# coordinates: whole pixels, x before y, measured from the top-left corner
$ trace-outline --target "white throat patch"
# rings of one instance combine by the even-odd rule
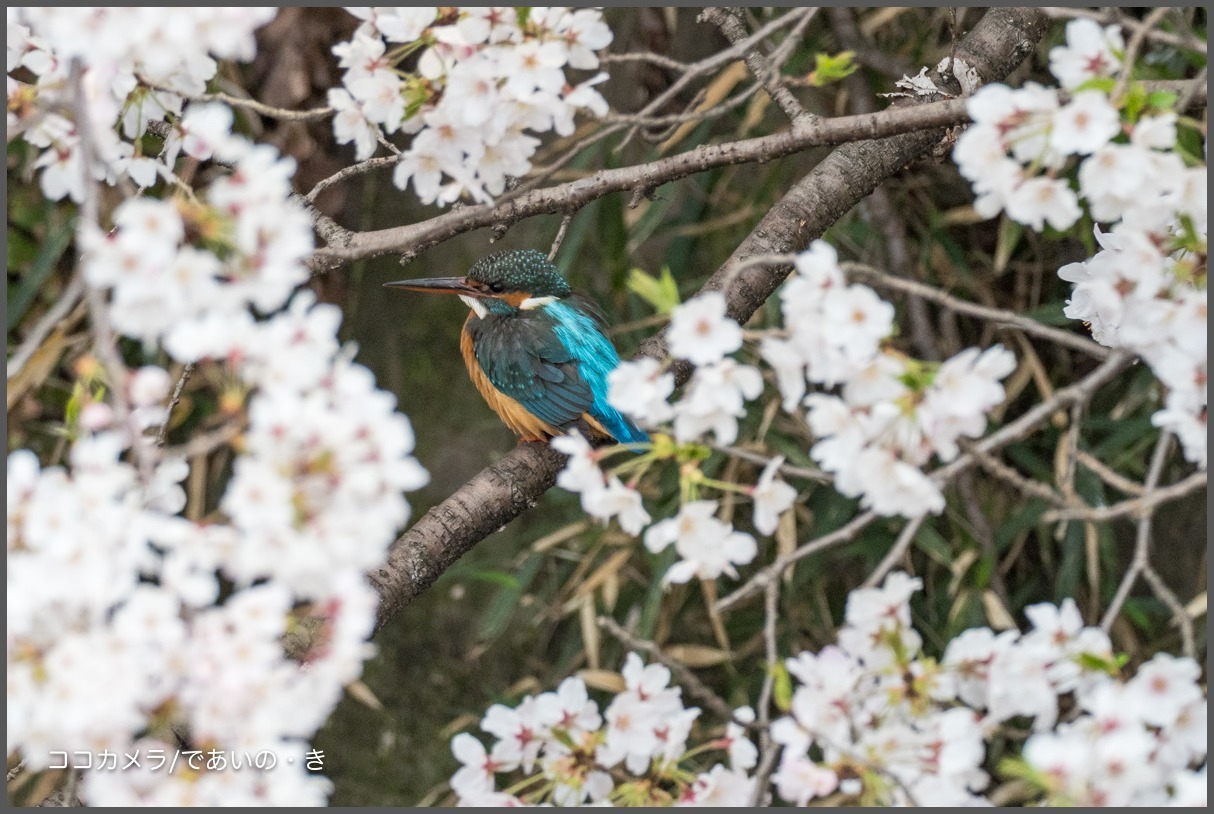
[[[485,307],[477,298],[465,295],[459,295],[459,298],[476,314],[478,318],[484,318],[488,312]]]
[[[531,310],[542,307],[556,301],[558,298],[554,296],[546,296],[542,297],[530,297],[522,301],[519,306],[521,310]]]

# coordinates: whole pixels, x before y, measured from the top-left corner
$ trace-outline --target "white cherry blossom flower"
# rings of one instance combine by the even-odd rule
[[[714,515],[717,508],[715,501],[701,500],[684,504],[676,517],[657,522],[647,530],[644,539],[646,548],[655,553],[660,552],[673,543],[681,558],[667,573],[664,579],[669,582],[681,583],[696,577],[703,579],[714,579],[725,573],[737,579],[736,565],[743,565],[753,561],[758,549],[753,538],[716,519]]]
[[[651,427],[673,418],[674,410],[668,401],[675,385],[673,373],[663,370],[659,361],[650,357],[642,357],[636,360],[624,361],[608,374],[608,400],[611,405],[635,420]]]
[[[1051,73],[1058,78],[1064,88],[1073,88],[1093,78],[1116,76],[1121,67],[1120,55],[1125,49],[1125,44],[1118,26],[1113,25],[1101,28],[1098,23],[1089,19],[1081,18],[1068,22],[1066,29],[1066,45],[1052,48],[1049,55]]]
[[[742,330],[736,321],[727,316],[725,297],[719,292],[707,292],[675,307],[672,313],[667,339],[671,354],[699,366],[720,362],[725,356],[739,349],[742,343]]]
[[[1103,147],[1120,132],[1120,118],[1116,109],[1110,104],[1107,95],[1098,91],[1084,91],[1077,94],[1055,113],[1050,138],[1052,148],[1063,154],[1091,154]]]
[[[593,516],[605,520],[618,516],[620,527],[627,533],[634,536],[639,534],[650,521],[650,516],[643,506],[641,496],[638,491],[623,484],[618,477],[612,475],[604,488],[584,491],[582,501],[584,509]]]
[[[754,503],[754,523],[756,530],[765,535],[773,534],[778,526],[780,515],[791,507],[797,496],[797,490],[785,482],[775,480],[777,471],[784,461],[783,456],[778,456],[768,462],[753,489],[752,496]]]

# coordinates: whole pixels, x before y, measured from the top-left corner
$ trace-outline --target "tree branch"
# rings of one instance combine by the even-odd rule
[[[1097,389],[1129,365],[1131,358],[1127,353],[1119,352],[1111,356],[1078,383],[1057,391],[1052,397],[1037,405],[1015,420],[973,444],[971,451],[930,473],[931,480],[942,486],[977,463],[975,450],[979,453],[988,453],[1021,438],[1043,423],[1060,408],[1090,399]],[[718,612],[724,612],[752,596],[780,577],[786,569],[805,557],[852,539],[880,516],[870,510],[856,516],[845,525],[780,557],[751,576],[748,581],[718,602],[715,607]]]
[[[773,208],[705,285],[704,290],[724,290],[730,316],[744,323],[784,279],[790,268],[751,268],[736,272],[753,255],[803,249],[877,186],[883,180],[935,144],[940,132],[931,130],[841,146],[796,184]],[[427,588],[459,557],[520,513],[553,484],[565,458],[544,444],[522,444],[473,478],[449,498],[429,511],[391,547],[386,563],[369,576],[381,596],[379,626]],[[974,67],[985,83],[1002,78],[1031,52],[1046,28],[1046,16],[1031,8],[996,8],[987,13],[958,47],[958,57]],[[409,232],[414,240],[449,232],[459,219],[484,217],[483,208],[475,207],[433,219],[444,223],[437,226],[417,225],[389,232]],[[661,333],[644,343],[642,354],[659,357],[666,356],[665,338]],[[689,366],[676,366],[676,376],[684,382],[690,374]],[[393,250],[378,243],[383,252]]]
[[[748,163],[764,163],[814,146],[827,146],[958,124],[968,120],[963,99],[951,99],[929,104],[892,108],[878,113],[834,118],[807,123],[798,131],[701,147],[644,164],[600,171],[589,177],[532,192],[502,202],[464,207],[418,223],[355,234],[348,246],[322,248],[315,253],[312,264],[330,268],[349,262],[393,252],[417,252],[474,229],[515,222],[539,214],[551,214],[578,209],[610,193],[634,189],[649,190],[684,177],[718,167]]]
[[[744,56],[745,63],[762,87],[796,127],[809,120],[810,116],[783,83],[780,75],[756,47],[747,51]],[[709,22],[718,27],[730,42],[735,45],[745,39],[747,34],[744,24],[731,10],[719,7],[708,7],[700,14],[700,19]],[[803,28],[808,23],[816,9],[811,9],[809,14],[800,22],[798,28]],[[795,30],[791,36],[796,37],[799,31]]]
[[[507,226],[535,215],[565,213],[577,210],[610,193],[629,190],[648,191],[675,180],[723,166],[772,161],[812,147],[837,145],[916,133],[932,142],[940,138],[935,129],[969,122],[964,97],[940,101],[897,105],[880,112],[802,122],[794,131],[706,146],[644,164],[600,171],[588,177],[547,188],[533,190],[492,203],[467,206],[418,223],[365,232],[348,232],[349,240],[317,250],[308,262],[314,271],[332,270],[353,261],[391,253],[412,255],[464,233],[480,228]],[[1150,82],[1150,86],[1187,92],[1194,89],[1191,103],[1205,105],[1205,82]],[[984,65],[977,56],[969,56],[967,64]],[[913,160],[922,149],[904,160]],[[1005,74],[992,74],[993,80]]]

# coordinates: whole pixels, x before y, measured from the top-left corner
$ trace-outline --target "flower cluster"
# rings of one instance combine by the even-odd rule
[[[456,735],[451,749],[462,765],[450,782],[462,806],[516,806],[549,802],[559,805],[749,805],[756,781],[746,773],[757,764],[757,750],[740,723],[730,722],[721,735],[690,749],[687,744],[701,711],[696,707],[684,708],[679,687],[670,687],[671,672],[659,663],[646,666],[635,653],[628,654],[622,672],[624,687],[601,713],[580,677],[567,678],[556,691],[526,697],[515,709],[498,704],[488,708],[480,728],[497,739],[489,749],[469,733]],[[693,759],[709,750],[725,751],[731,765],[716,764],[697,775]],[[499,791],[499,775],[509,773],[518,778]],[[745,707],[737,712],[740,721],[751,721],[754,712]]]
[[[1048,803],[1091,805],[1204,803],[1204,772],[1190,768],[1204,763],[1206,700],[1197,683],[1201,669],[1191,660],[1158,655],[1123,682],[1107,636],[1099,628],[1085,628],[1072,600],[1027,608],[1031,631],[970,629],[951,641],[939,663],[920,652],[921,637],[910,625],[909,600],[921,581],[896,572],[880,588],[855,590],[849,597],[837,645],[787,660],[787,670],[798,680],[789,715],[773,723],[772,738],[784,747],[773,781],[781,798],[798,804],[829,795],[838,803],[950,806],[985,804],[987,741],[1000,737],[1000,725],[1014,718],[1032,717],[1034,733],[1025,743],[1017,774],[1029,779]],[[1062,697],[1073,694],[1078,709],[1059,724]]]
[[[959,454],[958,438],[980,436],[986,425],[986,414],[1005,398],[1000,382],[1016,367],[1013,355],[999,345],[981,351],[972,347],[934,367],[892,354],[878,355],[845,385],[842,397],[818,393],[806,397],[808,424],[819,439],[810,453],[825,470],[835,475],[835,487],[844,495],[861,498],[861,504],[885,515],[917,516],[944,510],[944,496],[922,469],[934,454],[946,462]]]
[[[1125,46],[1119,28],[1081,19],[1067,24],[1067,44],[1051,50],[1050,69],[1072,96],[1063,104],[1056,90],[1029,83],[1017,91],[1002,85],[987,85],[966,102],[973,124],[958,140],[954,155],[961,173],[974,184],[977,213],[990,218],[1005,210],[1009,218],[1040,231],[1047,224],[1060,231],[1073,226],[1086,210],[1094,221],[1113,224],[1110,232],[1095,231],[1102,251],[1088,260],[1062,267],[1058,275],[1075,286],[1065,314],[1090,324],[1094,338],[1106,346],[1131,350],[1145,359],[1168,390],[1166,407],[1155,414],[1153,421],[1178,433],[1188,459],[1206,465],[1206,328],[1207,176],[1204,161],[1179,149],[1174,94],[1149,92],[1133,82],[1119,98],[1112,98]],[[1075,188],[1064,172],[1078,159]]]
[[[737,531],[714,516],[718,508],[716,501],[698,500],[684,503],[675,517],[660,521],[646,531],[644,539],[646,548],[655,554],[674,544],[681,560],[664,575],[667,582],[685,583],[694,576],[703,579],[716,579],[724,573],[734,578],[738,576],[734,565],[750,563],[758,553],[754,537]]]
[[[334,128],[339,143],[354,143],[358,160],[370,157],[385,136],[401,131],[414,135],[394,171],[394,184],[404,190],[411,181],[421,201],[446,205],[466,194],[480,203],[502,193],[509,178],[523,176],[540,141],[530,133],[572,134],[574,113],[584,109],[602,117],[607,111],[606,101],[593,87],[607,78],[603,72],[576,86],[569,85],[564,69],[593,70],[600,64],[596,52],[610,44],[613,35],[596,9],[483,7],[421,8],[362,7],[349,9],[363,21],[350,41],[333,47],[343,69],[343,87],[330,90],[329,102],[336,112]],[[414,68],[405,71],[401,62],[419,51]]]
[[[87,180],[79,124],[63,113],[77,108],[70,79],[72,61],[80,61],[92,152],[94,179],[112,184],[127,177],[143,188],[154,184],[158,174],[169,175],[182,132],[172,136],[163,157],[143,155],[139,140],[151,121],[177,120],[186,98],[202,93],[218,68],[214,58],[251,60],[255,50],[253,31],[276,15],[276,8],[233,8],[9,7],[8,12],[8,140],[18,135],[42,152],[36,161],[42,190],[49,199],[82,201]],[[31,83],[11,76],[22,69],[35,79]]]
[[[89,235],[85,271],[87,282],[98,288],[112,290],[111,314],[117,330],[150,343],[161,341],[181,361],[193,361],[217,351],[206,342],[240,343],[238,337],[213,331],[214,325],[244,319],[251,304],[264,313],[276,311],[309,275],[303,261],[312,250],[311,219],[289,200],[294,161],[281,157],[269,146],[255,146],[230,134],[232,115],[228,107],[213,104],[188,110],[182,123],[195,137],[185,148],[198,158],[219,157],[231,163],[233,172],[214,180],[204,197],[166,199],[134,198],[121,203],[114,213],[112,231]]]
[[[944,496],[921,468],[935,455],[947,462],[958,455],[958,439],[982,434],[988,413],[1005,398],[1001,382],[1015,367],[1014,355],[998,345],[981,352],[973,347],[938,365],[915,361],[882,346],[893,330],[894,308],[867,286],[846,283],[834,248],[821,240],[795,258],[796,273],[780,292],[785,329],[767,332],[759,344],[759,356],[772,368],[787,411],[806,405],[808,422],[817,439],[809,454],[834,476],[836,489],[880,513],[914,516],[943,510]],[[674,387],[673,376],[653,359],[622,363],[609,379],[611,404],[648,427],[673,419],[673,435],[679,442],[695,442],[711,431],[719,445],[736,441],[738,419],[745,415],[745,402],[762,394],[762,377],[758,370],[727,356],[743,346],[742,328],[727,315],[723,296],[711,291],[674,308],[667,337],[672,356],[699,365],[681,398],[672,405],[667,401]],[[755,487],[756,527],[767,534],[774,530],[777,515],[793,502],[788,486],[770,494],[776,513],[760,508],[764,491]],[[823,388],[839,388],[840,396],[819,391],[806,396],[810,384]]]
[[[202,526],[176,516],[186,501],[178,482],[185,476],[185,463],[169,459],[158,465],[145,484],[134,467],[120,459],[125,443],[115,431],[82,438],[72,449],[70,467],[41,468],[32,453],[21,449],[9,455],[7,486],[8,572],[8,742],[34,771],[51,765],[53,750],[125,754],[160,748],[170,755],[177,746],[173,732],[188,733],[193,742],[236,753],[274,752],[281,762],[266,771],[86,772],[80,792],[85,800],[112,805],[322,804],[331,789],[327,779],[304,771],[306,741],[324,721],[345,684],[359,675],[376,604],[375,595],[352,568],[335,574],[305,603],[279,580],[239,590],[220,605],[217,574],[235,552],[261,544],[225,525]],[[298,625],[323,631],[292,655],[284,653],[283,636]]]
[[[680,441],[694,441],[710,431],[719,445],[733,444],[737,437],[737,420],[745,416],[745,402],[757,398],[763,390],[762,376],[756,368],[739,363],[727,355],[742,347],[743,333],[736,321],[727,316],[724,296],[718,292],[708,292],[676,307],[672,314],[668,338],[671,355],[697,365],[683,395],[673,407],[675,438]],[[636,406],[628,405],[630,411]]]
[[[360,675],[378,602],[363,574],[380,560],[410,511],[403,493],[425,484],[427,475],[411,455],[414,441],[409,422],[337,340],[340,310],[294,289],[308,277],[303,261],[314,248],[309,219],[289,199],[294,163],[232,134],[229,108],[211,104],[186,110],[179,124],[180,148],[197,159],[217,159],[225,166],[206,189],[190,190],[178,181],[174,199],[130,198],[113,209],[111,231],[81,225],[82,279],[108,296],[106,316],[117,332],[144,341],[144,352],[199,363],[199,378],[218,387],[219,417],[240,434],[231,478],[216,510],[200,523],[182,516],[189,463],[158,451],[143,432],[166,421],[171,376],[155,364],[133,371],[91,365],[97,393],[123,394],[111,404],[95,395],[70,422],[70,465],[43,468],[27,449],[11,453],[8,460],[9,746],[33,771],[49,767],[52,750],[119,753],[177,749],[180,737],[208,752],[276,755],[274,767],[226,771],[180,767],[175,771],[86,771],[79,793],[89,803],[117,805],[324,804],[331,786],[323,776],[305,771],[306,742],[326,720],[346,686]],[[191,518],[205,515],[205,495],[195,495]],[[99,77],[99,68],[85,64],[85,76]],[[75,165],[79,185],[91,183]]]
[[[943,510],[944,496],[922,468],[934,455],[947,462],[959,454],[958,439],[981,435],[988,412],[1005,399],[1001,382],[1015,367],[1014,355],[997,345],[982,352],[973,347],[940,364],[922,363],[882,347],[893,328],[893,307],[865,285],[847,285],[834,248],[819,240],[794,260],[798,272],[781,293],[785,330],[766,333],[758,352],[773,370],[787,411],[806,404],[808,423],[818,439],[809,454],[834,476],[836,489],[881,513],[915,516]],[[716,481],[704,476],[696,463],[705,453],[702,438],[711,432],[718,445],[734,443],[747,401],[757,398],[764,388],[760,371],[729,356],[743,346],[743,328],[727,314],[723,295],[710,291],[673,308],[667,338],[671,356],[697,365],[680,399],[670,402],[675,380],[665,364],[649,358],[623,362],[608,377],[610,403],[643,425],[653,427],[671,421],[673,438],[659,434],[640,456],[615,468],[639,473],[629,486],[599,468],[605,453],[596,451],[577,435],[553,440],[554,447],[570,456],[557,484],[580,493],[587,513],[605,520],[617,515],[624,530],[635,535],[651,520],[633,486],[652,462],[670,458],[681,464],[682,501],[678,516],[657,522],[644,533],[645,546],[655,554],[673,544],[681,559],[664,576],[670,583],[737,575],[736,566],[750,563],[758,553],[754,538],[715,518],[717,502],[698,498],[702,488],[740,492],[753,498],[755,529],[771,535],[796,498],[796,490],[774,477],[783,459],[771,460],[753,487]],[[818,391],[806,397],[808,384],[839,388],[840,396]]]
[[[986,350],[968,349],[938,365],[923,363],[881,347],[893,328],[893,307],[866,286],[846,283],[834,249],[820,240],[795,259],[796,273],[780,293],[787,338],[767,336],[759,347],[762,356],[774,370],[787,410],[806,404],[808,422],[818,440],[809,453],[827,471],[835,474],[835,487],[844,495],[861,498],[862,504],[882,514],[913,516],[944,509],[943,494],[921,470],[934,454],[947,461],[958,455],[958,438],[978,436],[985,429],[987,413],[1004,399],[1000,381],[1014,369],[1014,356],[998,345]],[[805,396],[807,382],[827,387],[841,386],[841,396],[818,392]]]
[[[955,806],[990,804],[992,752],[1010,754],[996,770],[1026,782],[1026,800],[1069,805],[1205,805],[1206,698],[1199,684],[1200,668],[1192,659],[1158,655],[1125,677],[1105,632],[1084,626],[1073,601],[1028,607],[1029,632],[969,629],[950,641],[940,661],[923,654],[921,637],[911,624],[910,599],[923,583],[897,571],[879,587],[851,592],[836,644],[786,660],[784,667],[797,684],[780,703],[787,714],[773,722],[770,732],[781,753],[771,783],[781,799],[799,805],[821,799],[834,804]],[[722,735],[687,748],[701,710],[684,707],[667,669],[629,654],[622,672],[624,687],[601,713],[580,678],[567,678],[556,691],[526,698],[515,709],[496,704],[486,712],[480,728],[497,738],[489,749],[469,733],[455,736],[451,748],[462,765],[450,782],[462,805],[751,805],[757,752],[746,732],[754,711],[741,707]],[[1009,747],[1003,725],[1031,719],[1032,733],[1021,747]],[[684,764],[711,748],[725,750],[730,760],[703,771]]]
[[[649,552],[659,553],[673,544],[680,560],[664,574],[664,582],[684,583],[694,578],[709,580],[725,575],[738,578],[736,566],[748,564],[756,557],[758,548],[754,537],[715,517],[719,505],[715,500],[695,499],[700,487],[707,486],[735,491],[750,496],[753,503],[755,528],[762,534],[774,534],[781,514],[790,508],[796,497],[796,489],[775,478],[783,458],[771,459],[753,487],[706,480],[702,476],[688,484],[688,497],[675,517],[662,520],[645,529],[651,519],[635,486],[624,483],[617,474],[604,474],[602,467],[604,457],[622,448],[593,449],[582,436],[575,432],[552,439],[551,446],[570,457],[557,479],[558,486],[580,494],[582,507],[590,515],[607,522],[615,516],[624,531],[635,536],[644,532],[644,543]],[[653,461],[679,457],[680,448],[664,436],[653,448],[630,461],[617,467],[617,471],[636,470],[641,474]]]

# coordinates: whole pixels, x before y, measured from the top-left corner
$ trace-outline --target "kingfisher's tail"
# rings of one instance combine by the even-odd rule
[[[608,408],[608,410],[598,411],[592,414],[599,424],[619,443],[625,444],[630,443],[644,443],[649,441],[649,436],[645,431],[639,428],[625,416],[613,408]]]

